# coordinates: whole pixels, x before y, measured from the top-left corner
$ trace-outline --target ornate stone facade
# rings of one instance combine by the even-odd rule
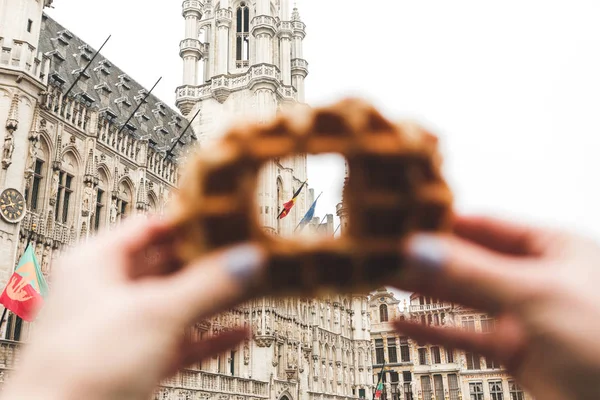
[[[371,294],[369,305],[369,312],[372,320],[371,333],[373,348],[373,380],[377,383],[385,361],[384,388],[383,400],[454,400],[465,399],[482,400],[486,399],[499,400],[528,400],[532,398],[520,388],[514,379],[510,377],[504,368],[492,359],[475,354],[454,349],[449,349],[433,344],[419,343],[407,337],[399,336],[393,328],[391,321],[399,318],[436,326],[452,328],[462,328],[482,333],[491,332],[494,328],[494,319],[476,311],[415,294],[410,297],[410,304],[400,306],[400,301],[390,292],[382,288]]]
[[[183,86],[177,89],[177,105],[185,117],[171,109],[100,54],[94,61],[95,50],[42,11],[52,1],[27,0],[0,3],[0,15],[12,16],[0,29],[0,121],[6,125],[0,130],[1,151],[0,188],[15,188],[27,196],[27,211],[20,223],[0,222],[0,285],[4,285],[28,242],[32,243],[45,275],[49,274],[57,257],[70,246],[103,229],[111,229],[130,214],[162,213],[178,183],[179,169],[189,149],[216,138],[230,116],[248,115],[264,120],[287,104],[304,102],[304,80],[309,68],[301,53],[305,30],[297,10],[290,11],[290,0],[205,1],[187,0],[182,3],[187,35],[180,45],[184,66]],[[163,400],[212,399],[216,400],[301,399],[345,399],[371,396],[371,345],[368,323],[368,296],[350,295],[316,299],[257,299],[193,327],[188,334],[199,340],[241,324],[252,328],[252,339],[229,351],[179,373],[161,385],[154,398]],[[277,220],[279,208],[306,179],[306,155],[300,155],[284,160],[273,160],[264,166],[257,193],[259,215],[266,230],[274,234],[291,234],[313,200],[313,193],[305,188],[288,218]],[[11,315],[0,343],[0,382],[11,368],[17,367],[19,340],[26,340],[32,327]],[[330,215],[322,228],[316,218],[310,229],[331,236],[334,222]],[[190,130],[180,138],[189,121],[198,113]]]

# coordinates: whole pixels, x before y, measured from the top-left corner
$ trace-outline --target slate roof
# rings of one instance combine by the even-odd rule
[[[99,54],[68,96],[76,95],[80,100],[89,104],[107,118],[113,119],[119,128],[134,111],[149,89],[145,88],[114,64]],[[40,52],[52,56],[48,83],[57,84],[66,92],[97,51],[49,16],[44,13],[39,46]],[[157,97],[151,94],[128,124],[134,135],[138,138],[150,135],[150,145],[160,149],[168,148],[188,124],[187,119],[164,103]],[[181,143],[189,143],[197,139],[190,126]]]

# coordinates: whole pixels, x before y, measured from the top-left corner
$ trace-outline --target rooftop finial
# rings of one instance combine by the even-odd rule
[[[298,1],[294,0],[294,6],[292,14],[292,21],[300,21],[301,18],[300,17],[299,11],[297,6],[297,2]]]

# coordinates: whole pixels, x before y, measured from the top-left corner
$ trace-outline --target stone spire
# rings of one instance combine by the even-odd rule
[[[115,200],[118,196],[119,184],[119,174],[118,167],[119,161],[117,158],[117,160],[114,172],[113,187],[112,196]]]
[[[20,97],[19,94],[15,94],[12,99],[11,104],[8,115],[8,118],[6,122],[6,129],[12,133],[18,129],[19,115],[19,109],[18,109]]]
[[[36,142],[39,138],[39,128],[40,114],[39,109],[40,111],[40,107],[35,107],[31,128],[28,139],[31,141]]]
[[[137,197],[136,206],[137,210],[143,212],[147,210],[147,196],[146,183],[144,178],[141,178],[137,193]]]
[[[95,185],[98,183],[97,171],[96,164],[93,153],[93,149],[90,149],[88,157],[86,162],[84,180],[85,183],[90,182]]]
[[[60,170],[62,167],[62,135],[60,132],[57,136],[56,144],[55,153],[53,164],[53,169],[56,170]]]

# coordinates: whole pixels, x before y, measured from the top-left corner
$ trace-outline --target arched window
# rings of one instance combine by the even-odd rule
[[[107,208],[108,192],[108,178],[106,174],[103,170],[99,170],[98,175],[99,179],[98,184],[96,191],[96,197],[94,211],[94,221],[92,225],[92,230],[97,231],[104,226],[106,219]]]
[[[73,194],[76,188],[75,181],[75,177],[78,176],[78,164],[75,156],[71,153],[66,153],[62,165],[62,169],[54,171],[53,180],[53,191],[56,191],[55,198],[56,198],[55,207],[55,217],[56,221],[66,224],[70,222],[74,207],[71,201],[74,195]]]
[[[48,161],[49,149],[44,139],[42,137],[35,146],[35,153],[30,155],[29,166],[28,166],[33,172],[31,184],[25,195],[28,203],[29,209],[35,212],[43,209],[46,180],[48,169]]]
[[[151,215],[157,214],[158,210],[158,206],[157,205],[158,203],[156,198],[154,194],[152,193],[151,192],[148,196],[148,210],[149,214],[153,214]]]
[[[125,180],[119,186],[117,201],[117,210],[120,220],[122,220],[127,217],[130,213],[133,199],[131,187]]]
[[[386,304],[382,304],[381,306],[380,304],[380,322],[387,322],[388,320],[388,309]]]
[[[249,53],[250,49],[249,42],[249,21],[250,17],[249,12],[249,8],[246,2],[242,1],[236,11],[236,68],[249,67]]]

